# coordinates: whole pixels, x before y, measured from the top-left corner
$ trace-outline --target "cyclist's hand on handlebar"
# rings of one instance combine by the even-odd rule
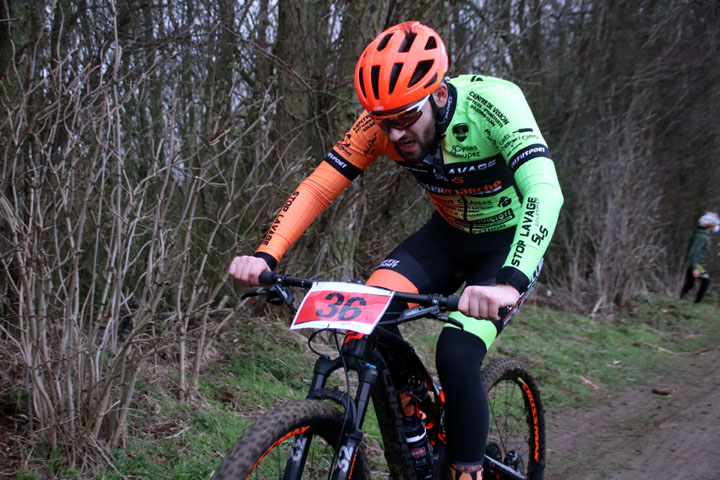
[[[230,266],[229,271],[230,277],[242,284],[249,287],[255,287],[261,285],[258,277],[262,272],[271,270],[264,259],[252,256],[239,256],[234,258]]]
[[[463,314],[480,319],[499,320],[498,311],[501,308],[514,305],[520,299],[520,294],[513,286],[502,284],[491,286],[469,286],[465,288],[460,297],[458,309]]]

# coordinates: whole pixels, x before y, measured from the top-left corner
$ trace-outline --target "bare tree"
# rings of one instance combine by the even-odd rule
[[[444,37],[451,59],[451,74],[476,73],[502,76],[522,86],[554,155],[566,201],[543,277],[563,303],[586,313],[627,306],[644,288],[671,291],[680,274],[688,230],[704,210],[718,208],[720,168],[716,161],[720,72],[714,53],[720,46],[718,2],[681,0],[592,1],[482,0],[371,3],[330,0],[310,2],[233,1],[139,2],[45,0],[0,2],[0,368],[4,372],[0,395],[12,388],[24,393],[27,431],[76,457],[86,447],[101,452],[122,442],[138,383],[150,364],[175,369],[177,398],[192,402],[215,341],[246,308],[226,278],[231,255],[252,252],[284,200],[360,113],[351,85],[355,62],[363,47],[386,26],[414,18],[432,25]],[[416,185],[386,159],[378,159],[321,217],[287,255],[282,265],[291,272],[361,279],[398,241],[414,230],[433,207]]]

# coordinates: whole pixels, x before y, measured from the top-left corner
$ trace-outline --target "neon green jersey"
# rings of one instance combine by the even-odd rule
[[[448,84],[454,87],[449,98],[450,105],[443,120],[447,126],[441,144],[441,159],[435,158],[426,173],[413,171],[419,183],[428,191],[440,215],[454,227],[472,233],[488,232],[518,226],[505,267],[518,268],[528,279],[532,276],[546,250],[555,228],[563,199],[554,166],[547,146],[521,90],[511,82],[487,76],[465,75],[448,80]]]
[[[497,281],[516,286],[520,292],[527,286],[541,260],[553,234],[563,199],[554,166],[548,149],[523,94],[517,86],[507,81],[485,76],[466,75],[447,80],[449,92],[448,102],[437,121],[438,130],[442,133],[437,151],[418,162],[406,162],[368,113],[364,112],[313,173],[302,182],[281,210],[257,252],[273,267],[317,216],[343,189],[378,157],[385,154],[411,173],[430,196],[439,214],[452,226],[466,232],[476,234],[517,227],[509,254]]]

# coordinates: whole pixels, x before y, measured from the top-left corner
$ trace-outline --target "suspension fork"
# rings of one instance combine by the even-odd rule
[[[341,355],[333,360],[327,355],[320,356],[315,364],[310,390],[307,399],[331,399],[343,405],[346,415],[340,438],[335,453],[334,464],[332,480],[347,480],[350,476],[363,434],[361,429],[370,401],[372,389],[377,381],[378,375],[377,366],[364,360],[368,345],[367,338],[360,338],[344,344]],[[283,480],[300,480],[309,451],[312,435],[305,433],[295,437],[290,455],[287,461]],[[344,366],[358,373],[358,386],[355,398],[351,399],[346,392],[325,389],[330,374]]]

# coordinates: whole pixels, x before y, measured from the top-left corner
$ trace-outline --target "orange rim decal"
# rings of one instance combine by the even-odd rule
[[[246,477],[247,480],[253,472],[262,461],[267,454],[278,445],[283,442],[289,438],[303,433],[307,431],[311,427],[308,425],[306,426],[300,427],[288,433],[276,441],[262,454],[258,460],[254,465]]]
[[[348,475],[348,478],[352,478],[353,473],[356,459],[357,459],[357,451],[353,456],[353,457]]]
[[[534,398],[529,386],[521,379],[519,378],[521,384],[521,388],[525,391],[530,405],[533,427],[533,456],[535,461],[539,462],[540,441],[539,436],[539,422],[537,409]]]

